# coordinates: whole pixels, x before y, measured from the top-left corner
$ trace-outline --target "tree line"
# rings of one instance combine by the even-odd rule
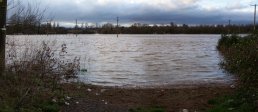
[[[117,28],[113,27],[103,27],[98,29],[98,33],[105,34],[114,34],[118,32],[118,33],[125,34],[213,34],[232,33],[247,33],[251,31],[252,31],[253,26],[251,25],[202,25],[190,26],[186,24],[180,25],[182,26],[174,25],[170,25],[160,26],[156,25],[150,26],[146,24],[140,25],[135,25],[135,24],[129,27],[121,27]]]
[[[185,24],[181,26],[173,25],[159,26],[155,25],[151,26],[147,25],[143,25],[139,26],[133,25],[129,27],[119,26],[121,27],[116,27],[115,25],[109,24],[105,24],[100,27],[80,27],[68,28],[59,26],[59,24],[55,23],[41,23],[36,20],[40,19],[35,17],[30,17],[23,19],[14,19],[12,18],[17,18],[15,14],[14,16],[11,17],[10,21],[12,24],[7,25],[7,34],[11,34],[9,35],[16,34],[97,34],[95,33],[102,34],[118,34],[116,33],[123,34],[215,34],[236,33],[242,34],[245,33],[250,33],[251,30],[252,32],[253,26],[251,25],[207,25],[189,26]]]

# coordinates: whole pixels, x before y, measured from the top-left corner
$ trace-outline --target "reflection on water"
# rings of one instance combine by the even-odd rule
[[[27,42],[36,43],[45,40],[51,41],[54,40],[60,45],[66,42],[68,49],[68,57],[72,58],[76,56],[81,57],[81,68],[89,70],[86,72],[82,72],[80,75],[80,80],[86,83],[108,86],[157,86],[181,84],[220,83],[228,83],[232,79],[224,73],[219,68],[220,57],[216,49],[217,40],[221,37],[218,35],[122,35],[118,38],[114,35],[81,35],[77,36],[71,35],[53,35],[51,36],[9,36],[9,39],[15,39],[19,40],[19,43],[29,43]]]

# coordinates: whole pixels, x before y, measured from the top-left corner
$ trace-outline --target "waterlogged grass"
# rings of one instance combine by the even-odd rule
[[[221,63],[221,67],[231,74],[236,76],[238,79],[239,84],[238,85],[235,94],[225,97],[223,97],[212,100],[209,101],[210,104],[214,104],[216,106],[211,110],[207,112],[230,112],[228,111],[237,112],[257,112],[258,110],[258,55],[258,36],[257,34],[253,34],[243,37],[241,37],[237,35],[222,35],[222,37],[219,41],[217,47],[224,59]]]
[[[60,60],[54,51],[46,43],[42,43],[42,44],[39,48],[27,50],[21,53],[21,57],[17,57],[16,49],[14,44],[10,44],[7,53],[8,53],[8,57],[7,69],[5,73],[0,73],[0,83],[1,87],[0,92],[0,112],[59,112],[62,105],[66,105],[64,104],[70,101],[66,98],[67,96],[66,92],[65,92],[61,82],[67,80],[71,78],[76,77],[76,73],[79,69],[79,60],[75,59],[71,61]],[[60,52],[64,52],[64,47],[60,48]]]

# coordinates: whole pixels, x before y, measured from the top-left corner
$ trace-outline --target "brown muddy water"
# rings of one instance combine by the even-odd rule
[[[233,78],[224,72],[219,66],[220,61],[222,58],[216,49],[217,42],[221,35],[120,35],[117,39],[116,35],[100,35],[97,34],[93,35],[47,35],[24,35],[8,36],[7,42],[13,40],[15,41],[18,48],[21,49],[37,47],[42,41],[47,41],[57,48],[66,43],[68,55],[67,53],[64,58],[71,59],[75,57],[80,57],[80,66],[82,71],[79,74],[79,80],[87,84],[106,86],[131,87],[154,87],[174,85],[184,85],[207,84],[227,84],[232,82]]]

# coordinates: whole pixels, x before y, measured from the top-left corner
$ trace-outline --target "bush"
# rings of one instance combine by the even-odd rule
[[[254,34],[243,37],[241,37],[237,35],[222,35],[222,37],[219,41],[217,47],[221,54],[224,58],[221,63],[221,67],[225,69],[228,72],[236,76],[239,81],[239,85],[237,91],[234,95],[231,96],[231,99],[233,99],[233,102],[229,103],[225,103],[228,105],[221,105],[218,107],[223,107],[223,108],[216,108],[219,110],[223,109],[225,107],[227,108],[230,107],[234,107],[235,111],[244,112],[248,110],[249,111],[258,111],[258,57],[258,36],[257,34]],[[229,99],[224,99],[227,100]]]
[[[220,37],[222,38],[218,41],[218,46],[217,47],[218,49],[222,49],[222,48],[226,47],[226,48],[238,43],[241,37],[237,36],[239,35],[232,34],[234,35],[228,35],[224,34]]]
[[[65,99],[65,94],[62,88],[62,82],[71,78],[76,78],[76,75],[79,70],[79,57],[69,61],[62,58],[62,56],[57,54],[62,54],[66,53],[66,48],[65,44],[62,45],[60,50],[54,50],[45,42],[42,43],[39,48],[31,49],[27,48],[22,50],[16,47],[15,42],[8,42],[9,45],[7,51],[7,69],[5,74],[0,74],[0,83],[2,86],[0,92],[0,111],[18,111],[35,112],[33,111],[42,112],[59,112],[59,106],[63,104]]]
[[[253,87],[258,87],[258,60],[258,35],[250,35],[245,37],[235,36],[237,35],[234,35],[230,36],[222,36],[221,40],[219,40],[218,46],[219,52],[223,55],[224,59],[221,63],[221,66],[229,72],[233,74],[237,75],[241,83],[244,84],[245,88],[250,86],[250,90]]]

